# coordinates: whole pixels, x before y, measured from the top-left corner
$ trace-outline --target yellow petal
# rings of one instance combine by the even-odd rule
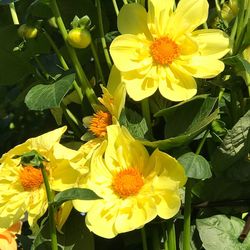
[[[48,205],[47,201],[47,197],[45,189],[45,187],[43,188],[41,188],[30,194],[29,200],[29,204],[27,208],[28,216],[28,222],[31,228],[33,227],[36,228],[36,224],[38,219],[46,212]]]
[[[154,94],[158,87],[159,82],[157,72],[157,67],[152,66],[145,75],[143,75],[138,73],[138,71],[133,71],[125,73],[122,74],[126,89],[128,94],[132,99],[136,101],[140,101]]]
[[[152,61],[150,54],[149,48],[150,44],[149,41],[147,41],[145,36],[139,36],[128,34],[124,35],[121,35],[115,38],[112,42],[110,48],[110,52],[115,65],[120,71],[129,71],[137,69],[145,68],[146,66],[151,65]]]
[[[196,94],[197,90],[197,88],[196,83],[193,77],[179,70],[172,64],[170,67],[160,70],[164,73],[160,74],[163,76],[160,81],[159,86],[159,90],[161,94],[161,95],[170,100],[175,101],[181,101],[186,100],[191,98]]]
[[[119,70],[113,65],[113,66],[110,73],[108,81],[107,88],[106,88],[101,85],[102,90],[103,94],[102,98],[98,98],[98,99],[108,110],[115,118],[119,119],[120,114],[125,105],[126,93],[125,85],[122,81],[121,78],[121,74]]]
[[[182,56],[191,55],[198,52],[199,46],[198,48],[198,44],[195,39],[188,35],[184,35],[180,37],[176,40],[176,42],[180,49],[180,55]]]
[[[216,76],[224,70],[224,64],[222,61],[214,59],[213,57],[207,56],[193,56],[189,61],[185,62],[186,64],[183,63],[182,67],[193,76],[197,78],[212,78]]]
[[[120,72],[114,64],[111,69],[108,81],[107,88],[109,92],[112,96],[115,96],[116,92],[116,89],[117,91],[119,85],[122,81],[121,78],[121,74]]]
[[[93,200],[73,200],[72,202],[75,209],[79,211],[80,212],[84,213],[89,211],[96,201],[95,200],[91,201]]]
[[[221,58],[228,53],[230,49],[229,46],[229,39],[226,35],[225,33],[220,30],[214,29],[202,29],[204,30],[199,30],[192,32],[192,39],[194,39],[197,43],[199,47],[199,55],[204,56],[206,56],[215,59],[219,59]]]
[[[5,233],[0,234],[0,246],[2,250],[17,250],[17,244],[15,238],[15,236],[11,234],[7,231],[3,232]]]
[[[163,0],[152,0],[148,2],[148,18],[147,20],[149,29],[154,38],[158,38],[156,37],[167,35],[167,29],[166,29],[169,18],[173,11],[173,8],[174,0],[167,0],[169,1]]]
[[[149,156],[147,151],[142,144],[135,140],[129,133],[125,127],[120,128],[120,125],[112,125],[107,127],[108,137],[108,143],[105,155],[105,161],[107,166],[112,173],[115,173],[119,171],[127,168],[134,167],[139,169],[143,168],[147,161]]]
[[[180,208],[181,202],[180,203],[180,198],[177,192],[175,192],[175,193],[171,191],[172,192],[167,192],[161,193],[155,196],[155,201],[157,209],[157,212],[160,217],[164,219],[168,219],[173,217],[173,216],[177,214]]]
[[[66,203],[65,201],[57,211],[55,217],[56,224],[57,230],[61,232],[61,230],[67,219],[73,207],[72,201],[67,201]]]
[[[95,204],[87,214],[86,219],[86,225],[89,229],[89,230],[102,237],[107,238],[111,238],[116,237],[117,233],[114,227],[116,217],[119,207],[114,201],[110,201],[100,200],[99,202]]]
[[[54,145],[56,143],[60,141],[61,137],[66,130],[68,128],[65,126],[63,127],[62,127],[46,133],[40,136],[33,138],[30,139],[26,142],[29,142],[31,148],[36,149],[40,151],[49,151]]]
[[[168,24],[168,30],[170,35],[171,33],[171,39],[175,39],[181,35],[190,33],[191,32],[206,21],[208,16],[208,10],[209,6],[207,0],[180,0],[176,9]]]
[[[13,194],[7,195],[2,195],[2,193],[0,193],[1,200],[0,203],[0,232],[4,231],[23,218],[27,208],[28,193],[21,192],[17,192],[13,197]]]
[[[120,204],[115,223],[115,230],[119,233],[127,232],[142,227],[148,222],[154,219],[157,215],[157,211],[155,207],[154,201],[151,196],[146,197],[146,196],[141,199],[137,197],[131,197],[123,200]]]
[[[149,166],[148,168],[154,169],[154,170],[160,178],[163,176],[168,178],[178,183],[178,188],[183,186],[186,182],[187,178],[185,174],[184,168],[180,164],[177,160],[166,153],[162,152],[157,149],[156,149],[150,157],[149,163],[148,161]]]
[[[150,35],[147,25],[147,13],[145,9],[142,5],[135,3],[131,3],[133,4],[128,4],[123,6],[120,11],[118,16],[117,21],[118,30],[123,34],[132,34],[137,35],[135,34],[143,33],[147,35],[147,36],[151,36]]]

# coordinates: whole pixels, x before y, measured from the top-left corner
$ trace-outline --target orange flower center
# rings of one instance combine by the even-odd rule
[[[41,169],[38,169],[31,166],[24,166],[19,176],[20,178],[21,183],[25,191],[26,190],[31,190],[38,189],[41,185],[43,182],[43,178],[42,174]]]
[[[104,137],[107,133],[107,126],[111,125],[112,123],[112,118],[110,113],[101,111],[98,111],[93,117],[90,122],[90,126],[89,129],[95,136],[100,137]]]
[[[123,170],[116,174],[113,180],[113,188],[116,194],[118,194],[120,197],[125,198],[129,196],[136,195],[144,184],[144,182],[143,178],[138,169],[133,168],[130,168]]]
[[[180,54],[180,49],[178,45],[171,39],[167,37],[163,37],[158,39],[157,39],[150,45],[151,54],[155,62],[162,65],[168,65],[172,63]]]

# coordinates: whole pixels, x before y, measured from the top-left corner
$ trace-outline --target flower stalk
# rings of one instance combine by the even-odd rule
[[[191,179],[188,179],[187,184],[186,182],[185,196],[184,215],[184,224],[183,243],[183,249],[186,250],[190,250],[191,230],[190,232],[191,220],[191,207],[192,189],[192,184]],[[209,133],[209,130],[207,130],[204,135],[195,153],[195,154],[199,155],[204,144]]]
[[[53,204],[52,203],[54,199],[54,195],[50,188],[50,187],[47,174],[46,171],[45,167],[41,162],[40,166],[42,173],[46,191],[48,203],[48,213],[50,230],[51,248],[53,250],[58,250],[57,241],[56,229],[55,216],[55,209]]]
[[[176,241],[175,226],[174,221],[175,220],[171,219],[167,221],[167,226],[168,238],[166,242],[165,243],[165,250],[176,250]]]
[[[117,17],[119,13],[119,11],[118,6],[116,0],[112,0],[114,9],[116,13]]]
[[[65,60],[62,55],[57,46],[53,40],[50,36],[46,31],[46,30],[43,29],[43,32],[46,38],[52,47],[57,56],[57,57],[61,64],[64,70],[69,70],[69,68]],[[78,85],[76,81],[74,79],[73,84],[73,85],[81,101],[82,101],[83,97],[83,95],[81,89]]]
[[[93,41],[91,41],[91,45],[90,43],[92,53],[94,58],[98,73],[102,82],[102,84],[106,85],[105,83],[105,79],[103,74],[102,69],[99,58],[97,54],[95,45],[94,45]]]
[[[147,240],[146,235],[145,228],[144,226],[141,230],[141,236],[142,240],[143,250],[148,250],[147,244]]]
[[[112,66],[112,63],[109,53],[105,38],[104,30],[103,25],[102,16],[101,5],[100,0],[96,0],[98,16],[99,29],[101,40],[102,45],[104,53],[105,58],[108,66],[109,68],[110,70]]]
[[[50,7],[55,17],[58,26],[66,45],[70,57],[75,69],[76,73],[88,99],[93,109],[95,110],[96,105],[98,102],[97,98],[93,89],[78,59],[75,49],[68,45],[67,40],[67,31],[66,29],[59,10],[56,0],[51,0],[50,3]]]
[[[19,24],[19,20],[17,15],[14,2],[11,2],[9,5],[9,7],[12,18],[14,24],[17,25]]]

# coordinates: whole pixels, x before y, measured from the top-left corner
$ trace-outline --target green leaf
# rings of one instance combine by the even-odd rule
[[[215,172],[219,174],[224,171],[240,159],[246,156],[250,150],[250,109],[235,125],[232,130],[228,130],[228,132],[224,139],[222,144],[216,149],[212,155],[211,160],[211,164]]]
[[[100,197],[95,194],[92,190],[81,188],[72,188],[63,191],[55,195],[54,202],[53,202],[55,206],[59,207],[61,204],[67,201],[72,200],[78,199],[81,200],[93,200],[100,199]]]
[[[190,229],[191,233],[190,248],[190,250],[196,250],[201,249],[201,240],[200,242],[198,232],[195,225],[191,225]],[[180,250],[183,250],[183,230],[180,234],[179,241],[179,246]]]
[[[197,179],[207,179],[211,177],[212,175],[210,168],[210,166],[206,159],[200,155],[198,155],[192,152],[189,152],[185,154],[178,158],[178,161],[184,166],[187,177]]]
[[[243,158],[236,162],[232,165],[230,167],[226,172],[226,177],[231,180],[234,180],[239,182],[243,182],[250,181],[250,158],[247,157]]]
[[[198,95],[194,97],[193,98],[179,103],[168,108],[165,108],[160,110],[153,115],[156,117],[165,116],[178,111],[181,106],[182,106],[182,107],[188,103],[191,103],[196,100],[201,99],[201,101],[207,98],[209,96],[206,94],[202,95]]]
[[[242,57],[240,56],[238,56],[239,60],[242,64],[242,65],[248,74],[250,74],[250,63]]]
[[[63,98],[67,93],[70,89],[75,78],[75,74],[70,74],[60,79],[52,84],[48,85],[39,84],[39,85],[33,87],[28,93],[25,98],[25,102],[27,106],[30,110],[43,110],[56,107],[59,107],[61,102]]]
[[[193,187],[192,192],[203,201],[211,201],[232,200],[249,199],[250,195],[250,191],[249,187],[250,185],[250,181],[244,182],[240,182],[233,180],[228,179],[225,177],[228,177],[224,175],[222,176],[216,177],[204,180],[199,182]]]
[[[166,121],[166,127],[165,132],[167,139],[154,141],[152,142],[145,140],[141,140],[142,143],[147,146],[156,148],[157,147],[162,150],[166,150],[172,148],[181,146],[190,142],[194,138],[198,135],[205,130],[210,123],[217,118],[218,114],[218,110],[213,111],[215,105],[217,101],[217,98],[208,97],[204,99],[204,97],[200,97],[186,103],[179,105],[174,108],[169,108],[172,110],[166,110],[157,113],[157,116],[163,115]]]
[[[144,137],[148,130],[145,118],[144,118],[136,112],[131,110],[131,109],[126,108],[125,112],[124,110],[123,110],[120,116],[120,117],[119,121],[121,125],[124,125],[135,138],[144,138]]]
[[[244,70],[248,73],[250,73],[250,63],[241,56],[242,55],[237,54],[237,55],[224,58],[223,61],[225,64],[236,67],[238,71],[242,71]]]
[[[17,155],[13,157],[15,159],[21,157],[21,159],[20,163],[23,165],[32,165],[32,166],[40,168],[45,160],[46,161],[47,161],[46,158],[45,158],[41,155],[35,150],[32,150],[32,151],[25,153],[21,155]]]
[[[250,249],[250,234],[243,243],[238,242],[238,238],[244,226],[244,221],[236,217],[229,218],[224,215],[216,215],[209,218],[201,219],[196,219],[197,228],[201,239],[203,243],[203,247],[207,250],[216,250],[220,249],[235,250],[245,250]]]

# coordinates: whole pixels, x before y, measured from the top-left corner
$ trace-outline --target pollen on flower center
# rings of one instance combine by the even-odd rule
[[[42,174],[41,169],[38,169],[32,166],[24,166],[19,175],[21,183],[25,191],[26,190],[31,190],[38,189],[41,185],[43,182],[43,178]]]
[[[144,184],[144,182],[143,178],[138,169],[134,168],[129,168],[119,172],[114,176],[113,183],[113,188],[116,194],[118,194],[120,197],[125,198],[129,196],[136,195]]]
[[[151,54],[155,62],[162,65],[168,65],[172,63],[175,59],[179,57],[180,53],[180,49],[178,45],[171,39],[167,37],[163,37],[158,39],[157,39],[150,45]]]
[[[90,122],[90,126],[89,129],[95,136],[100,137],[104,137],[107,133],[107,126],[111,125],[112,123],[112,118],[110,113],[102,111],[98,111],[97,113],[93,115],[93,117]]]

